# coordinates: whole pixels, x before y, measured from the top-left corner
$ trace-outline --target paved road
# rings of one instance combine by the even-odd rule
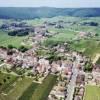
[[[72,70],[73,74],[70,82],[67,89],[67,96],[66,100],[72,100],[73,98],[74,91],[76,84],[76,78],[78,74],[78,70],[76,68],[76,63],[74,63],[73,66]]]

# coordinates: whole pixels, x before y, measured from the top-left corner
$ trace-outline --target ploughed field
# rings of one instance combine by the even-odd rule
[[[47,99],[48,96],[51,90],[56,83],[56,81],[57,77],[53,75],[48,75],[41,84],[33,82],[34,80],[33,78],[25,77],[16,76],[14,75],[0,72],[0,100],[43,100]]]

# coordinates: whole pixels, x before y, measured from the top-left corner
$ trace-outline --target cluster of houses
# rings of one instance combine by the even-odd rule
[[[0,48],[0,58],[1,58],[5,61],[3,62],[11,65],[15,67],[17,66],[18,67],[27,68],[25,69],[29,68],[33,68],[32,69],[34,73],[35,70],[39,72],[37,73],[43,73],[47,72],[47,74],[50,70],[52,73],[56,73],[61,71],[62,70],[66,72],[67,74],[67,70],[70,74],[70,70],[72,69],[70,69],[72,65],[72,62],[70,61],[61,61],[63,60],[59,61],[54,61],[50,64],[49,60],[48,60],[44,58],[40,58],[37,56],[35,51],[34,48],[29,50],[24,53],[21,52],[15,49],[13,49],[11,54],[8,53],[8,49],[2,48]]]
[[[50,27],[61,29],[65,28],[64,27],[64,23],[65,24],[63,20],[61,20],[57,22],[48,22],[46,21],[43,23],[47,28]]]
[[[48,99],[49,100],[64,100],[67,94],[67,91],[66,86],[67,86],[65,82],[61,82],[61,81],[55,86],[54,87],[50,93]]]
[[[86,74],[86,84],[96,85],[100,85],[100,55],[98,53],[97,55],[93,62],[92,61],[92,66],[93,68],[91,73]]]
[[[46,26],[43,25],[39,26],[31,26],[29,25],[25,22],[19,22],[21,23],[15,22],[11,22],[13,23],[6,23],[1,25],[0,28],[0,29],[10,32],[8,31],[13,32],[22,32],[20,31],[24,32],[23,31],[30,33],[28,34],[32,33],[39,34],[46,36],[48,36],[48,33],[50,36],[50,31],[49,33],[46,27]]]
[[[100,85],[100,64],[94,64],[93,67],[93,69],[91,73],[87,74],[86,80],[87,82],[87,84],[96,85]]]
[[[5,23],[0,26],[0,29],[7,30],[16,30],[21,29],[26,27],[30,27],[24,22],[19,22],[21,23],[13,22],[11,23]]]
[[[79,38],[83,38],[92,37],[96,36],[96,33],[90,32],[79,32],[78,36],[79,34]]]
[[[72,100],[83,100],[85,89],[85,75],[83,74],[78,74],[76,81],[76,85],[74,95],[74,99]]]
[[[94,80],[95,80],[97,86],[98,85],[100,84],[100,64],[95,64],[97,65],[94,65],[92,72]]]
[[[71,79],[73,72],[72,74],[73,61],[73,57],[74,57],[72,53],[66,53],[67,58],[68,56],[67,60],[63,60],[53,61],[51,64],[50,61],[44,58],[42,58],[38,57],[35,51],[36,48],[33,48],[23,53],[15,49],[12,49],[12,53],[10,55],[8,52],[9,50],[5,48],[0,48],[0,58],[2,58],[3,59],[5,64],[10,64],[12,69],[12,67],[16,68],[19,67],[23,69],[30,69],[32,73],[38,73],[40,75],[42,74],[44,76],[48,75],[49,73],[58,75],[58,79],[57,83],[53,88],[50,93],[48,97],[48,100],[62,100],[60,99],[64,100],[67,96],[67,86],[69,83]],[[39,81],[40,83],[40,78]]]
[[[80,69],[78,70],[83,71],[84,66],[87,59],[80,54],[78,54],[75,52],[66,52],[66,47],[67,49],[68,45],[67,43],[62,44],[64,45],[59,44],[59,45],[53,47],[52,50],[55,50],[61,57],[61,55],[68,58],[66,59],[58,59],[60,60],[50,62],[49,60],[44,57],[40,57],[36,52],[39,47],[38,43],[45,40],[47,35],[53,35],[53,33],[50,33],[47,29],[47,27],[51,27],[52,26],[56,28],[64,28],[63,24],[64,22],[62,21],[58,21],[60,22],[54,22],[50,23],[48,22],[44,22],[44,25],[40,26],[30,27],[32,26],[27,26],[26,23],[11,23],[10,25],[6,24],[7,25],[3,24],[0,28],[2,29],[11,30],[17,30],[25,28],[25,29],[29,28],[29,32],[31,29],[32,34],[33,32],[35,33],[34,35],[36,36],[32,36],[33,34],[29,37],[28,36],[28,40],[32,41],[32,48],[23,53],[16,49],[9,49],[0,47],[0,59],[2,59],[5,64],[7,64],[11,65],[11,68],[15,68],[19,67],[23,69],[30,69],[33,74],[36,73],[46,75],[50,74],[49,73],[58,75],[58,81],[51,91],[48,97],[48,100],[65,100],[65,99],[67,96],[67,86],[69,83],[71,79],[73,73],[72,69],[74,60],[77,59],[77,69]],[[82,100],[84,95],[85,87],[85,76],[82,71],[82,73],[77,74],[75,90],[73,100]],[[94,65],[91,75],[86,76],[88,81],[90,79],[97,84],[100,84],[100,64],[94,64]],[[79,34],[80,38],[87,37],[95,36],[95,34],[90,32],[80,32]],[[28,42],[24,40],[23,42],[24,44]]]
[[[57,84],[55,85],[49,95],[48,100],[64,100],[67,96],[67,86],[70,81],[72,74],[72,70],[73,62],[69,60],[65,61],[62,61],[61,65],[63,66],[59,67],[60,74],[59,75]]]
[[[29,25],[25,22],[15,22],[9,23],[5,23],[0,26],[0,29],[7,31],[19,31],[24,30],[25,32],[25,30],[29,32],[30,34],[30,32],[34,32],[36,34],[41,34],[45,36],[48,36],[48,34],[51,35],[49,31],[48,30],[49,27],[53,26],[55,28],[64,28],[63,25],[63,21],[57,21],[59,22],[54,22],[48,23],[50,22],[44,22],[43,25],[37,26],[31,26]]]

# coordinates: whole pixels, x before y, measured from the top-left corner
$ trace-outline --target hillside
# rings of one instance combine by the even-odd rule
[[[18,7],[20,8],[5,7],[0,7],[0,18],[9,19],[9,18],[20,19],[26,19],[39,18],[48,17],[63,16],[70,16],[85,17],[95,17],[100,16],[100,8],[53,8],[47,7],[31,8],[24,8]]]

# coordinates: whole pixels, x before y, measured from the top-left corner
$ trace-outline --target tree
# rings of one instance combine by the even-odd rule
[[[5,84],[6,80],[6,79],[3,80]]]
[[[8,45],[8,49],[11,49],[15,48],[13,45]]]
[[[23,46],[20,46],[19,49],[19,51],[24,52],[28,50],[29,49]]]
[[[9,75],[7,78],[8,79],[10,79]]]
[[[84,71],[86,71],[91,72],[93,67],[91,63],[90,62],[86,62],[85,66],[84,67]]]
[[[2,83],[0,83],[0,86],[2,86]]]

